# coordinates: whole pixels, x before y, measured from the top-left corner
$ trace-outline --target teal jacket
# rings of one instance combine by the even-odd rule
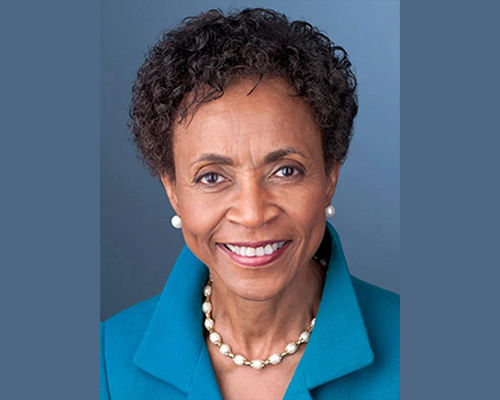
[[[202,290],[208,275],[208,268],[185,247],[182,251],[161,294],[127,309],[101,323],[101,399],[126,400],[222,399],[203,336]],[[399,399],[399,296],[359,280],[349,274],[338,234],[331,225],[327,224],[332,240],[332,251],[322,297],[314,330],[283,399],[374,400],[388,400]]]

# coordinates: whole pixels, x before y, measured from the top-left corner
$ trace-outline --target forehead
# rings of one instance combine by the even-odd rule
[[[294,90],[280,79],[267,79],[262,81],[255,87],[256,80],[245,80],[228,88],[220,98],[200,106],[193,115],[189,115],[174,131],[174,150],[176,161],[187,161],[201,153],[213,152],[237,158],[246,156],[263,157],[269,152],[281,147],[296,147],[309,154],[316,155],[319,145],[321,150],[321,140],[318,127],[308,104],[301,97],[293,96]]]

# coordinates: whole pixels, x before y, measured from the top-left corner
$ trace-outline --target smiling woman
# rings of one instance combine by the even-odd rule
[[[294,90],[279,79],[263,79],[249,96],[256,81],[245,79],[229,87],[221,98],[200,107],[189,123],[180,124],[174,131],[174,146],[175,180],[163,175],[162,180],[174,209],[182,220],[183,234],[187,245],[205,265],[210,266],[216,294],[224,293],[223,303],[227,305],[241,298],[249,300],[270,300],[289,292],[285,290],[294,282],[302,288],[304,296],[319,298],[314,278],[316,264],[312,259],[325,232],[325,208],[329,205],[334,192],[339,169],[334,168],[326,174],[322,153],[321,135],[307,104],[301,97],[293,97]],[[256,254],[274,245],[283,244],[272,255]],[[229,247],[238,246],[239,252],[232,251]],[[279,302],[288,308],[292,304]],[[216,306],[217,312],[224,310]]]
[[[133,93],[131,128],[135,141],[153,175],[161,179],[176,215],[172,224],[182,230],[186,246],[176,263],[162,294],[112,317],[101,325],[101,398],[126,399],[222,398],[227,399],[332,398],[399,399],[399,296],[350,277],[336,230],[324,219],[335,214],[331,202],[352,132],[353,120],[357,112],[356,83],[346,52],[306,22],[289,22],[285,16],[270,10],[249,9],[226,16],[215,10],[185,21],[181,26],[165,35],[149,54],[139,72]]]

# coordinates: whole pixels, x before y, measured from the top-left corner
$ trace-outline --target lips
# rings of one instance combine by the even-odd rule
[[[224,243],[226,244],[219,243],[220,249],[234,261],[245,266],[249,266],[254,267],[266,265],[274,261],[281,256],[291,242],[286,240],[282,241],[269,241],[249,243],[248,242],[242,243]]]

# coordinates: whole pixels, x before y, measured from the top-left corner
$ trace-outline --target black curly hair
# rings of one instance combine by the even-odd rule
[[[353,122],[358,110],[355,77],[345,50],[335,44],[315,27],[304,21],[289,21],[286,16],[272,10],[259,8],[247,8],[241,11],[234,11],[226,15],[219,10],[211,10],[194,17],[188,17],[176,28],[166,33],[149,51],[145,61],[138,71],[132,91],[129,127],[144,161],[148,165],[153,176],[158,178],[165,175],[175,181],[173,150],[173,131],[175,124],[182,121],[192,107],[222,97],[225,89],[242,78],[257,77],[257,85],[264,76],[281,78],[296,90],[296,96],[302,96],[310,106],[321,132],[325,168],[328,173],[335,164],[345,161],[352,134]],[[187,93],[192,101],[186,103]]]

